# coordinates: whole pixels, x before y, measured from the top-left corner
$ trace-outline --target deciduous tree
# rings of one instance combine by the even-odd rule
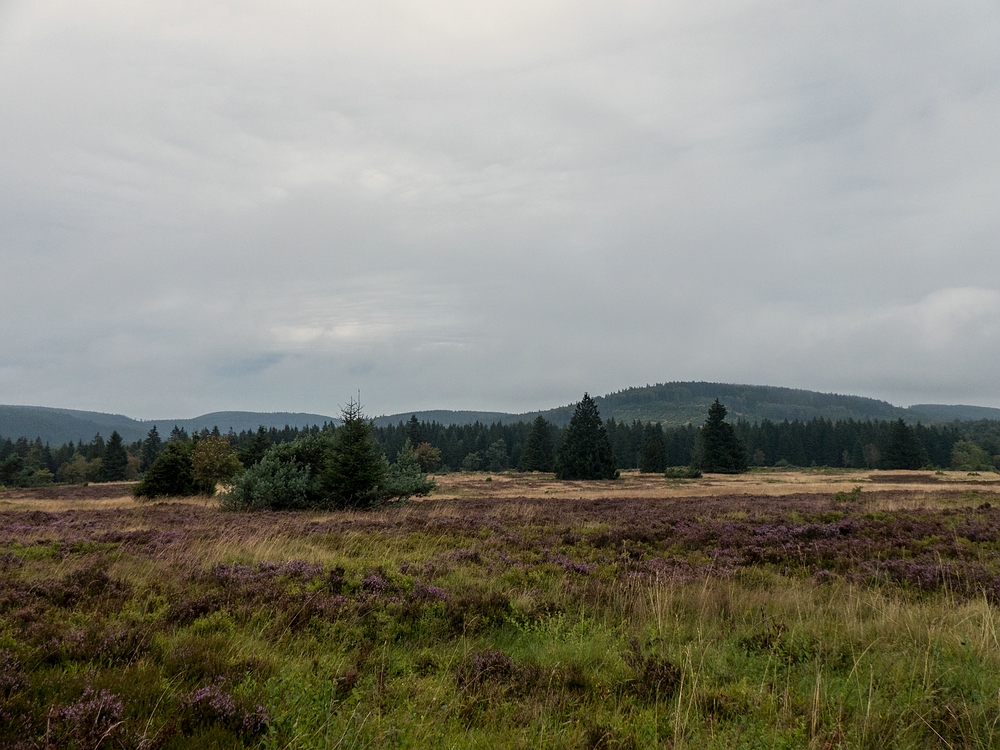
[[[198,442],[192,453],[193,478],[208,495],[214,493],[217,484],[229,482],[243,467],[231,445],[228,439],[219,435],[209,435]]]

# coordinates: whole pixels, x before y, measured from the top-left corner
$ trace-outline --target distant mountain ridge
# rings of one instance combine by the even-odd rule
[[[910,423],[939,423],[956,421],[1000,420],[1000,408],[960,405],[920,405],[900,407],[878,399],[781,387],[707,382],[671,382],[630,388],[595,398],[602,417],[628,422],[635,420],[657,422],[667,426],[702,423],[712,402],[717,398],[726,406],[731,420],[744,419],[751,422],[792,420],[807,421],[819,417],[835,420],[893,420],[901,418]],[[499,421],[505,423],[530,420],[540,415],[560,427],[568,423],[575,407],[574,403],[546,410],[514,414],[466,411],[425,411],[409,412],[375,418],[376,424],[383,425],[406,421],[413,413],[422,421],[458,424]]]
[[[808,421],[815,418],[869,420],[893,420],[902,418],[908,422],[943,423],[955,421],[1000,420],[1000,409],[979,406],[925,404],[902,408],[877,399],[780,387],[702,382],[672,382],[626,389],[594,398],[603,418],[624,421],[658,422],[668,426],[701,423],[715,397],[727,406],[730,420],[744,419],[752,422],[792,420]],[[215,412],[188,419],[135,420],[122,415],[46,407],[0,405],[0,438],[37,437],[53,445],[74,441],[89,441],[98,433],[107,438],[115,429],[129,442],[144,438],[154,423],[164,439],[175,425],[189,432],[217,427],[223,432],[265,428],[304,427],[340,421],[327,415],[281,412],[269,413],[238,411]],[[457,424],[529,421],[540,415],[560,426],[567,424],[572,415],[575,403],[546,410],[514,414],[489,411],[425,410],[375,417],[374,422],[381,427],[407,421],[414,413],[420,421]]]
[[[155,424],[162,438],[166,439],[173,427],[177,426],[190,432],[217,427],[225,434],[231,427],[237,433],[244,430],[255,430],[262,425],[267,428],[304,427],[339,421],[332,417],[317,414],[280,412],[270,413],[235,411],[215,412],[187,419],[136,420],[125,416],[95,412],[45,407],[0,405],[0,438],[26,437],[33,440],[37,437],[53,445],[71,442],[89,441],[99,432],[105,439],[116,429],[127,443],[144,438]]]

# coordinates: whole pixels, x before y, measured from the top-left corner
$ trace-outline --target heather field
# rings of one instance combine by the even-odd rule
[[[996,474],[811,471],[675,480],[627,474],[618,482],[557,482],[547,475],[445,475],[431,497],[367,512],[224,514],[212,500],[136,503],[125,484],[0,492],[0,748],[294,748],[563,748],[988,748],[1000,746],[1000,496]]]

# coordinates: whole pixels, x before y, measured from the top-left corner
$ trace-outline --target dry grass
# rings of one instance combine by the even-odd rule
[[[905,509],[919,507],[928,502],[948,505],[963,493],[1000,492],[1000,477],[988,473],[973,475],[956,471],[887,471],[815,469],[811,470],[761,470],[739,475],[708,475],[698,480],[668,480],[659,475],[626,470],[618,481],[556,481],[553,474],[508,472],[493,474],[480,472],[450,473],[433,477],[438,485],[428,500],[504,500],[556,498],[566,500],[648,499],[653,500],[700,497],[819,495],[846,492],[860,485],[867,502],[885,503],[885,509]],[[131,493],[134,483],[114,483],[0,490],[0,510],[43,510],[54,512],[76,509],[107,509],[136,507]],[[513,519],[525,513],[524,520],[530,520],[533,508],[505,504],[496,508],[500,518]],[[317,520],[350,520],[380,518],[379,512],[318,514]],[[215,506],[217,499],[199,496],[186,498],[160,498],[156,502],[181,503],[205,507]],[[455,507],[440,504],[432,511],[435,516],[456,517],[464,513],[460,504]]]
[[[934,494],[946,490],[952,492],[979,492],[1000,486],[1000,476],[989,474],[970,476],[964,472],[843,470],[816,470],[756,471],[740,475],[709,475],[697,480],[666,480],[661,475],[624,472],[618,481],[556,481],[552,474],[506,472],[498,474],[474,473],[453,473],[435,477],[438,487],[431,496],[435,499],[456,499],[479,498],[502,499],[551,497],[569,499],[643,498],[654,499],[751,495],[756,496],[783,496],[795,494],[821,494],[848,491],[860,484],[865,494],[904,490]]]

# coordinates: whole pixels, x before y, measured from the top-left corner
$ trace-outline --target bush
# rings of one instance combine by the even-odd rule
[[[406,496],[426,490],[420,482],[426,482],[416,464],[416,478],[410,468],[397,469],[392,488],[386,482],[389,466],[373,436],[372,426],[356,403],[352,402],[342,413],[344,424],[336,430],[332,438],[325,432],[273,446],[266,451],[262,459],[237,477],[232,487],[222,500],[221,505],[226,510],[277,510],[326,509],[338,507],[368,507],[387,496]],[[408,460],[415,460],[411,447]]]
[[[262,459],[237,477],[228,492],[222,497],[220,505],[225,510],[282,510],[305,509],[314,506],[312,487],[315,483],[309,466],[303,466],[293,461],[284,460],[274,449],[268,451]]]
[[[423,472],[418,455],[407,439],[394,464],[388,468],[381,493],[384,498],[405,498],[415,495],[427,495],[436,486],[434,481],[429,479]]]
[[[666,479],[693,479],[702,477],[702,473],[699,469],[689,466],[675,466],[666,468],[664,475]]]
[[[860,500],[862,490],[862,486],[856,485],[848,492],[843,491],[835,493],[834,500],[836,502],[856,502]]]
[[[193,446],[187,441],[176,440],[168,443],[165,449],[157,458],[133,491],[135,497],[155,498],[161,496],[188,496],[197,494],[199,489],[194,479],[192,461]]]
[[[415,446],[414,453],[419,463],[421,471],[426,472],[432,472],[440,466],[442,457],[441,450],[433,446],[426,442],[421,442]]]

